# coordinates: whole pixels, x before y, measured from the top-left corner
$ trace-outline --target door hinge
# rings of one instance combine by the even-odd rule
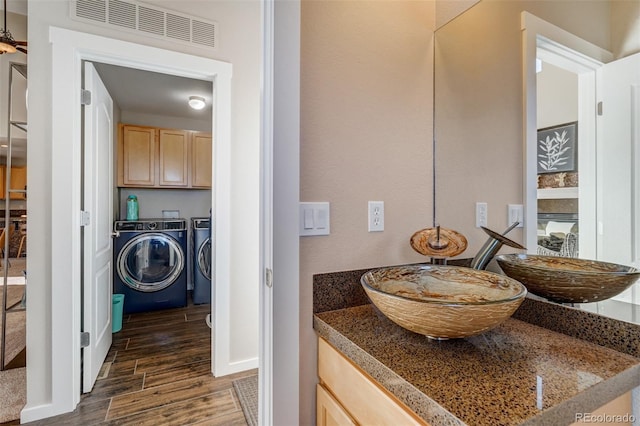
[[[80,339],[81,348],[88,347],[90,344],[90,333],[88,332],[81,332]]]
[[[603,114],[603,102],[601,101],[597,103],[597,114],[598,116],[602,116]]]
[[[266,268],[265,278],[267,287],[272,288],[273,284],[273,272],[271,268]]]
[[[88,211],[81,211],[80,222],[80,226],[84,227],[85,226],[89,226],[90,224],[90,212]]]
[[[83,89],[81,91],[81,105],[91,105],[91,91]]]

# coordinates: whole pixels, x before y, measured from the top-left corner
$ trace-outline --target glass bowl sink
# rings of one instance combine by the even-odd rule
[[[526,295],[527,290],[521,283],[508,277],[491,272],[463,267],[438,265],[413,265],[409,266],[390,267],[373,270],[364,274],[361,279],[362,286],[371,301],[387,318],[406,329],[436,339],[462,338],[482,333],[498,325],[510,317],[519,306]]]
[[[496,261],[506,275],[524,284],[531,293],[559,303],[585,303],[601,301],[617,295],[631,286],[640,276],[640,270],[632,267],[600,261],[572,258],[526,254],[509,254],[496,256]]]

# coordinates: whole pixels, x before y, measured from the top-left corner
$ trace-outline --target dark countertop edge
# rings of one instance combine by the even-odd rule
[[[341,353],[369,375],[385,389],[408,407],[427,423],[434,425],[466,425],[463,422],[396,373],[349,339],[334,329],[314,314],[314,328],[319,336],[325,339]],[[407,395],[413,394],[416,398],[402,398],[402,394]],[[400,389],[404,389],[411,392],[396,392]]]
[[[569,425],[576,422],[575,413],[590,413],[628,392],[640,385],[640,359],[639,363],[623,371],[615,376],[591,386],[575,396],[553,407],[548,408],[536,416],[525,421],[521,425],[532,426],[546,426],[552,424],[558,425],[563,424]]]
[[[314,315],[314,328],[319,336],[326,340],[376,381],[385,389],[412,410],[421,418],[428,423],[435,426],[466,425],[465,423],[393,371],[348,338]],[[534,426],[545,426],[551,424],[570,424],[575,422],[575,413],[589,413],[640,385],[640,359],[639,363],[615,376],[589,387],[580,393],[555,406],[544,410],[536,416],[524,421],[521,425]],[[413,398],[400,396],[414,394]],[[406,392],[396,392],[403,388]]]

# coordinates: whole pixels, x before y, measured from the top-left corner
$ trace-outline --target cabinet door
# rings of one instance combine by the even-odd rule
[[[335,398],[348,412],[358,424],[367,425],[383,425],[426,426],[426,422],[420,418],[367,374],[340,353],[324,339],[318,338],[318,374],[321,384],[328,389]]]
[[[212,139],[211,134],[205,133],[198,133],[196,132],[192,134],[191,145],[191,186],[195,188],[211,188],[212,184]]]
[[[11,182],[10,189],[15,190],[26,190],[27,186],[27,171],[26,167],[11,167]],[[12,192],[10,195],[10,199],[26,199],[26,193]]]
[[[357,425],[340,404],[319,384],[317,386],[317,419],[316,426],[323,426],[355,425]]]
[[[0,165],[0,199],[5,199],[5,195],[6,187],[5,189],[6,175],[6,166],[2,165]]]
[[[161,129],[159,133],[159,185],[173,187],[186,187],[188,183],[188,132],[180,130],[169,130]]]
[[[155,169],[156,159],[155,148],[156,130],[153,128],[125,125],[122,128],[120,154],[121,152],[121,167],[122,179],[121,186],[154,186],[156,182],[155,175]]]

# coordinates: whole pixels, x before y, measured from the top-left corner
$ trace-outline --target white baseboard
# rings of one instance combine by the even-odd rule
[[[231,363],[224,367],[219,370],[215,377],[220,377],[249,370],[259,368],[259,357],[249,359]]]
[[[71,412],[74,410],[66,410],[53,404],[46,404],[30,407],[28,403],[21,412],[20,419],[21,424],[43,419]]]

